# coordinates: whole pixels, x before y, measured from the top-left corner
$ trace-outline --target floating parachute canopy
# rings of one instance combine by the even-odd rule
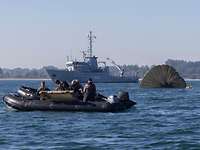
[[[186,83],[184,79],[178,74],[174,68],[168,65],[157,65],[159,66],[155,66],[149,71],[147,73],[144,77],[140,84],[141,87],[146,88],[186,88]]]

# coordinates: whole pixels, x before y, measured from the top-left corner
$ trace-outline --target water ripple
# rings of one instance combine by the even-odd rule
[[[83,113],[79,112],[75,113],[69,112],[42,112],[38,111],[32,112],[19,112],[7,110],[1,101],[0,104],[0,134],[1,132],[0,143],[1,149],[113,149],[123,149],[123,150],[138,149],[199,149],[200,145],[200,82],[198,81],[194,81],[195,83],[192,89],[188,90],[182,89],[140,89],[137,84],[105,84],[97,84],[98,89],[106,95],[111,95],[121,89],[129,90],[131,99],[135,99],[137,102],[137,106],[127,111],[118,113]],[[22,81],[0,81],[0,99],[9,92],[13,92],[21,85],[30,85],[36,87],[39,85],[39,81]],[[48,81],[48,86],[53,87],[52,82]]]

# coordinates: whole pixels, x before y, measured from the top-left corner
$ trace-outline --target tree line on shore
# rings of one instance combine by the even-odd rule
[[[200,61],[193,61],[177,60],[169,59],[163,63],[171,66],[174,67],[179,74],[184,78],[191,79],[200,79]],[[146,72],[150,70],[154,65],[150,66],[146,65],[142,66],[134,65],[125,65],[120,67],[123,68],[124,68],[125,72],[125,75],[129,76],[133,75],[137,75],[139,78],[143,78]],[[120,74],[118,70],[114,67],[110,67],[111,72],[115,75],[119,75]]]
[[[38,69],[21,68],[7,69],[9,68],[0,68],[0,78],[6,78],[4,79],[11,78],[28,79],[48,79],[49,77],[45,69],[46,68],[56,68],[52,66],[47,66],[49,67],[45,67]]]
[[[200,61],[191,61],[177,60],[169,59],[164,63],[166,64],[174,67],[179,74],[184,78],[193,79],[200,79]]]
[[[48,79],[49,77],[46,71],[45,70],[46,68],[57,69],[59,69],[53,66],[48,66],[38,69],[18,68],[11,69],[5,68],[0,68],[0,78],[23,78],[38,79],[45,78],[43,79]],[[177,60],[169,59],[164,63],[171,66],[175,68],[180,75],[185,78],[198,79],[200,79],[200,61],[193,62],[191,61]],[[144,65],[145,66],[131,65],[124,65],[120,67],[123,68],[125,72],[124,73],[125,76],[132,76],[136,75],[140,78],[142,78],[145,74],[152,66]],[[115,67],[114,66],[110,66],[109,69],[111,74],[118,76],[120,75],[120,74],[119,70]]]

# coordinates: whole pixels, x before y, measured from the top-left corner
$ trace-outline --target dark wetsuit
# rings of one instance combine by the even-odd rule
[[[61,84],[64,90],[68,90],[69,88],[69,84],[65,81],[64,80]]]
[[[73,90],[74,96],[80,99],[82,99],[83,98],[82,91],[83,88],[81,84],[79,83],[74,83],[76,84],[72,84],[70,89]]]
[[[58,91],[64,91],[69,89],[69,84],[65,81],[59,83],[56,85],[58,85],[55,90]]]

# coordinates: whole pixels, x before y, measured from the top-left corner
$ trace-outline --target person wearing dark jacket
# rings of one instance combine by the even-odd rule
[[[69,85],[66,81],[62,81],[56,80],[56,82],[55,82],[57,86],[55,90],[58,91],[64,91],[69,89]]]
[[[61,81],[60,80],[56,80],[55,84],[56,84],[55,92],[56,91],[62,91],[63,89],[61,85]]]
[[[69,90],[69,83],[68,85],[67,81],[63,81],[62,83],[61,81],[61,84],[64,90]]]
[[[87,82],[84,87],[83,94],[84,92],[83,102],[90,101],[94,101],[96,96],[96,87],[91,78],[87,81]]]
[[[79,80],[73,80],[71,83],[70,88],[73,92],[74,96],[80,99],[84,98],[83,97],[82,93],[83,89],[82,85],[80,84]]]

